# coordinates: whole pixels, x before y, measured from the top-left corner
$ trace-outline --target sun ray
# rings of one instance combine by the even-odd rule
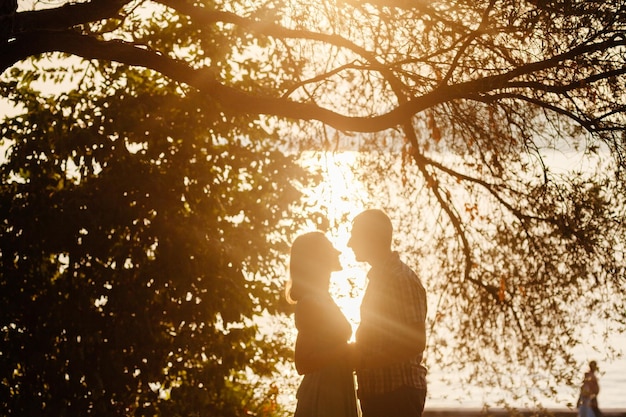
[[[328,237],[342,253],[340,259],[344,270],[333,273],[330,290],[331,294],[352,325],[354,331],[360,322],[360,304],[366,285],[366,276],[367,266],[356,261],[352,252],[347,246],[350,233],[350,221],[367,206],[370,200],[364,186],[355,178],[354,171],[358,166],[358,152],[346,151],[342,152],[318,152],[307,154],[303,159],[304,165],[320,171],[324,179],[317,188],[310,190],[309,199],[315,202],[317,208],[325,214],[329,221]]]

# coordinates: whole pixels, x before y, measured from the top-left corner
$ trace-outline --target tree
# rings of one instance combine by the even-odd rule
[[[127,68],[111,62],[75,63],[81,78],[57,95],[36,90],[37,70],[13,68],[13,74],[20,82],[3,82],[2,93],[20,107],[15,117],[5,119],[0,127],[8,152],[1,165],[0,294],[2,336],[0,366],[2,370],[0,409],[3,415],[195,415],[235,416],[279,412],[266,409],[271,399],[258,378],[273,376],[276,364],[291,353],[279,336],[258,333],[258,317],[284,310],[280,262],[298,222],[290,219],[301,188],[312,178],[274,145],[281,140],[263,126],[262,121],[243,115],[224,115],[217,104],[192,90],[140,68]],[[62,61],[45,73],[59,81],[67,72]]]
[[[572,380],[571,347],[580,340],[578,321],[583,313],[602,316],[611,331],[624,322],[624,216],[624,151],[626,4],[622,1],[412,1],[398,0],[227,2],[93,0],[3,16],[0,58],[6,94],[15,94],[16,103],[35,99],[23,91],[31,77],[49,75],[44,70],[20,70],[19,62],[53,52],[55,58],[70,56],[86,59],[94,69],[87,78],[97,80],[123,70],[135,75],[137,84],[167,85],[180,96],[176,108],[190,107],[184,116],[191,120],[206,111],[225,121],[224,126],[247,126],[253,120],[273,132],[286,132],[299,123],[303,137],[288,133],[291,149],[351,142],[366,150],[382,149],[397,165],[383,161],[385,180],[396,172],[412,216],[399,217],[415,236],[429,237],[428,248],[415,252],[437,259],[437,275],[426,278],[441,301],[434,318],[431,355],[445,361],[436,332],[447,326],[456,332],[459,350],[452,360],[474,368],[473,379],[506,375],[483,366],[494,357],[514,367],[547,368],[558,383]],[[544,151],[565,146],[581,152],[588,161],[604,161],[601,170],[572,170],[559,175],[544,157]],[[151,134],[135,140],[149,150],[157,140]],[[224,127],[217,136],[236,142],[239,136]],[[16,163],[6,175],[31,176]],[[424,205],[439,216],[413,216],[425,212]],[[22,198],[18,188],[6,192]],[[253,144],[258,136],[245,131]],[[106,162],[119,164],[117,155]]]
[[[244,118],[229,118],[226,123],[203,97],[182,97],[176,85],[150,83],[141,71],[99,68],[98,73],[107,75],[107,90],[95,95],[96,86],[87,80],[82,88],[56,98],[40,97],[25,85],[9,93],[28,105],[23,114],[2,124],[3,137],[12,141],[8,160],[2,166],[1,290],[3,347],[2,414],[56,415],[91,413],[98,415],[187,415],[200,412],[216,415],[241,415],[246,405],[252,411],[263,404],[246,403],[246,368],[261,376],[271,375],[275,361],[287,355],[287,347],[268,337],[259,338],[255,316],[283,309],[275,252],[286,253],[290,223],[283,221],[298,194],[296,181],[305,178],[290,158],[268,148],[266,131]],[[224,125],[239,126],[224,132]]]

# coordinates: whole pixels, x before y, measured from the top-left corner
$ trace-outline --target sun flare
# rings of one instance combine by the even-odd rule
[[[360,321],[360,304],[366,285],[366,279],[367,265],[356,261],[352,252],[347,246],[350,234],[350,221],[370,203],[369,197],[362,183],[357,180],[353,170],[358,166],[358,157],[357,152],[345,152],[318,152],[307,155],[303,158],[303,164],[312,168],[320,170],[323,176],[323,181],[314,189],[309,191],[309,198],[328,218],[330,226],[327,236],[338,250],[342,251],[340,258],[343,269],[334,273],[331,280],[330,293],[355,330]]]

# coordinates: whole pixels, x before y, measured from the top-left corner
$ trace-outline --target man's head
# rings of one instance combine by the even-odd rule
[[[351,235],[348,245],[353,251],[357,260],[361,262],[367,262],[371,264],[384,260],[388,257],[391,251],[392,236],[393,230],[391,222],[389,218],[383,211],[376,209],[369,209],[359,214],[353,221]]]

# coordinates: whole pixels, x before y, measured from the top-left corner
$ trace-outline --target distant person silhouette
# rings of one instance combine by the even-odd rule
[[[353,362],[357,372],[358,393],[363,417],[421,417],[424,408],[426,393],[426,368],[421,364],[426,341],[425,324],[427,309],[425,289],[415,272],[401,260],[398,253],[391,249],[393,228],[389,218],[382,210],[372,209],[363,212],[354,218],[348,246],[353,250],[357,261],[370,263],[371,268],[368,274],[368,283],[361,305],[361,321],[356,333],[356,341]]]
[[[596,361],[589,361],[589,371],[584,374],[583,382],[580,389],[580,393],[577,406],[578,406],[578,417],[600,417],[601,415],[599,408],[598,409],[597,397],[599,393],[599,385],[595,373],[598,369]]]
[[[287,289],[287,299],[295,305],[295,324],[298,331],[295,349],[295,365],[299,374],[304,375],[297,392],[297,403],[295,417],[357,417],[358,413],[353,371],[349,361],[350,349],[348,343],[352,333],[352,327],[329,294],[329,285],[331,273],[342,269],[339,259],[339,253],[322,232],[311,232],[297,237],[292,244],[290,258],[290,279]]]

